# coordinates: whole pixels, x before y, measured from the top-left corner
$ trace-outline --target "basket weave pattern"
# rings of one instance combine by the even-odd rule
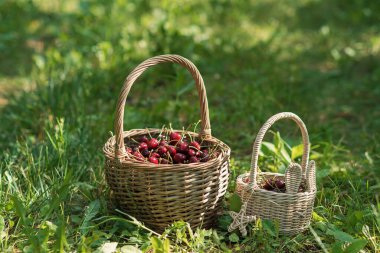
[[[281,233],[290,234],[298,233],[304,230],[309,226],[315,198],[316,194],[315,165],[314,161],[308,162],[309,156],[309,139],[306,127],[302,120],[296,114],[285,112],[272,116],[263,126],[260,130],[257,136],[253,147],[251,167],[252,172],[240,175],[237,179],[236,191],[242,199],[243,202],[247,202],[247,215],[255,215],[263,219],[279,220],[279,228]],[[264,135],[274,123],[281,119],[291,119],[296,122],[301,130],[304,148],[301,165],[292,162],[287,169],[285,175],[277,173],[258,172],[258,161],[259,153]],[[286,184],[286,192],[284,193],[265,190],[259,187],[263,181],[273,177],[278,177],[283,179]],[[305,191],[297,192],[301,183],[306,185]],[[249,183],[245,183],[243,179],[249,176]]]
[[[105,167],[106,178],[112,192],[113,198],[120,208],[143,222],[148,226],[160,232],[174,221],[183,220],[190,223],[191,227],[211,227],[221,206],[221,202],[226,191],[228,183],[230,148],[219,140],[211,136],[211,130],[206,92],[202,77],[195,65],[185,58],[177,55],[161,55],[149,59],[143,62],[134,69],[126,79],[118,100],[115,118],[115,135],[108,140],[103,149],[106,158]],[[211,145],[218,145],[220,152],[217,157],[203,163],[181,164],[155,164],[134,160],[125,150],[124,139],[135,138],[149,133],[154,136],[159,133],[162,129],[135,129],[123,132],[123,125],[124,109],[127,96],[135,80],[148,68],[157,64],[167,62],[177,63],[188,69],[194,79],[200,100],[201,116],[201,133],[185,132],[193,137],[201,138]],[[175,132],[184,133],[180,129]]]

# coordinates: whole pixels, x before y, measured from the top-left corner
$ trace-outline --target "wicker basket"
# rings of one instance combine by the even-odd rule
[[[149,227],[157,231],[161,232],[174,221],[183,220],[190,223],[191,227],[201,226],[206,228],[212,226],[220,209],[222,200],[228,186],[230,148],[225,144],[211,135],[207,97],[203,80],[196,66],[187,59],[177,55],[162,55],[148,59],[136,67],[127,77],[118,99],[115,118],[115,136],[111,137],[106,143],[103,150],[106,158],[105,165],[106,178],[111,190],[112,197],[118,207],[143,222]],[[125,149],[124,143],[126,138],[142,136],[148,134],[154,135],[159,133],[161,129],[138,129],[123,131],[123,123],[124,109],[127,96],[135,80],[148,68],[157,64],[169,62],[180,64],[188,70],[194,79],[200,100],[201,118],[201,128],[200,133],[186,132],[192,136],[202,138],[211,145],[218,145],[220,149],[219,155],[207,162],[186,164],[155,164],[137,161],[129,156]],[[178,132],[184,131],[174,130]]]
[[[263,125],[258,134],[254,143],[252,155],[251,172],[238,176],[237,181],[236,192],[246,204],[246,215],[255,215],[263,219],[279,220],[280,232],[286,234],[291,234],[298,233],[306,229],[310,223],[316,192],[316,186],[315,165],[314,161],[308,162],[309,156],[309,139],[307,130],[303,122],[297,115],[287,112],[283,112],[273,116]],[[258,161],[259,153],[264,135],[273,124],[280,119],[291,119],[296,122],[301,130],[304,147],[301,167],[298,163],[291,163],[287,169],[285,175],[277,173],[258,172]],[[263,181],[273,177],[279,177],[285,180],[286,188],[286,192],[284,193],[265,190],[258,187]],[[300,185],[304,186],[303,192],[298,192]],[[250,177],[247,183],[247,177]]]

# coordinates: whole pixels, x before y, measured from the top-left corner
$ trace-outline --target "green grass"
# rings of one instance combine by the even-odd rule
[[[132,252],[134,246],[144,251],[153,248],[158,252],[165,252],[169,248],[174,252],[314,252],[375,252],[380,250],[380,154],[380,60],[379,4],[375,1],[354,0],[349,3],[342,0],[260,1],[127,1],[7,1],[0,1],[0,247],[3,252],[27,252],[68,251],[89,252],[115,246],[122,252]],[[157,235],[123,213],[107,209],[107,187],[104,177],[102,147],[113,129],[113,118],[117,98],[124,78],[139,63],[146,58],[163,53],[176,53],[191,59],[200,69],[206,84],[213,135],[227,143],[232,149],[231,181],[226,199],[226,212],[236,176],[249,169],[251,146],[257,131],[267,118],[280,111],[293,111],[304,120],[308,128],[317,164],[318,192],[310,230],[292,237],[278,235],[274,225],[264,220],[249,228],[248,236],[244,238],[238,232],[228,233],[225,228],[230,220],[227,214],[220,217],[218,228],[189,232],[186,223],[177,222],[162,235]],[[186,71],[177,66],[166,64],[148,70],[132,88],[125,111],[125,129],[161,126],[170,122],[177,128],[196,122],[200,117],[194,84]],[[299,133],[294,124],[283,122],[273,127],[294,147],[300,143]],[[262,169],[275,170],[284,162],[277,159],[261,159]]]

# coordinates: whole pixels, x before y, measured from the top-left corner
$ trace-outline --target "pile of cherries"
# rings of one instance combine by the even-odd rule
[[[285,193],[286,191],[286,185],[284,179],[279,177],[273,177],[265,179],[259,185],[260,188],[270,191],[272,191],[280,193]],[[302,182],[299,188],[298,192],[304,192],[305,190],[305,186],[304,182]],[[244,183],[249,183],[250,181],[249,177],[248,176],[242,179]]]
[[[203,146],[189,135],[182,135],[179,133],[173,131],[165,135],[161,133],[156,139],[150,136],[143,136],[136,140],[130,145],[125,147],[127,152],[134,158],[139,161],[146,161],[155,164],[186,164],[191,163],[206,162],[217,156],[217,152],[212,151],[209,146]]]

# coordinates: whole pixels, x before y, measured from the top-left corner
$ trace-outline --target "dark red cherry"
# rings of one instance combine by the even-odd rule
[[[148,144],[144,142],[142,142],[138,145],[140,146],[138,147],[140,151],[145,150],[143,149],[148,149]]]
[[[153,138],[149,140],[148,143],[148,148],[150,149],[154,149],[158,147],[159,143],[157,139]]]
[[[155,157],[150,157],[149,160],[149,162],[156,164],[160,163],[159,162],[157,158]]]
[[[177,152],[175,147],[173,146],[167,146],[167,150],[168,150],[170,155],[173,157]]]
[[[177,141],[181,140],[182,137],[181,134],[180,134],[176,132],[172,132],[170,135],[170,140],[173,141]]]
[[[159,146],[158,150],[157,151],[161,156],[166,154],[168,151],[168,149],[164,146]]]
[[[196,150],[200,150],[201,148],[200,144],[196,141],[192,141],[190,144],[190,147],[196,149]]]
[[[169,161],[167,159],[163,158],[162,158],[158,161],[160,161],[160,164],[169,164]]]
[[[202,149],[202,152],[206,155],[210,154],[209,153],[209,151],[206,147],[206,149]]]
[[[201,162],[205,162],[209,161],[210,158],[209,155],[206,155],[200,159]]]
[[[186,158],[186,157],[185,155],[181,153],[178,153],[174,155],[173,159],[175,163],[184,163],[184,162]]]
[[[140,152],[136,151],[134,153],[133,151],[133,155],[137,160],[141,161],[144,161],[144,157],[143,156]]]
[[[132,154],[133,151],[132,148],[129,147],[125,147],[126,152],[130,154]]]
[[[168,144],[166,140],[161,140],[159,144],[159,146],[167,146]]]
[[[145,157],[148,157],[150,153],[148,149],[144,149],[139,152]]]
[[[196,155],[196,151],[192,149],[189,149],[188,151],[188,155],[191,157]]]
[[[160,154],[159,154],[155,152],[154,152],[152,153],[151,153],[150,157],[160,158]]]
[[[199,162],[199,159],[195,156],[191,156],[189,160],[189,163],[195,163]]]
[[[183,153],[187,153],[188,149],[189,151],[189,146],[187,142],[181,142],[177,145],[178,147],[180,152]]]
[[[279,189],[281,189],[285,187],[285,183],[281,178],[280,180],[279,178],[275,180],[275,186]]]
[[[149,140],[147,136],[146,137],[145,135],[141,137],[140,142],[143,142],[148,143]]]

